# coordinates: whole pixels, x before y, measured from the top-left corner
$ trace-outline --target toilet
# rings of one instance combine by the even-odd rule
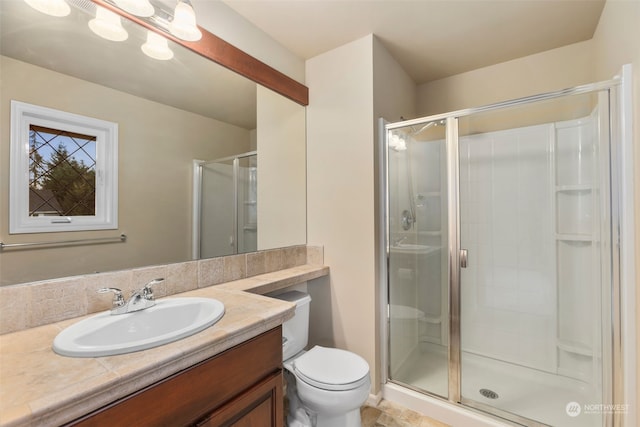
[[[309,308],[311,298],[307,293],[296,291],[288,291],[271,297],[297,303],[294,317],[283,324],[283,363],[287,385],[287,396],[290,403],[286,422],[289,427],[361,427],[360,408],[367,399],[370,391],[370,381],[369,366],[363,358],[351,352],[339,349],[316,346],[307,351],[304,350],[308,342]]]

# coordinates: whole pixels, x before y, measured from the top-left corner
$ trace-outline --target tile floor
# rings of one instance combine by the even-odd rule
[[[390,402],[383,400],[376,407],[366,406],[362,406],[361,411],[362,427],[449,427],[448,425],[423,415]]]
[[[447,424],[440,422],[391,402],[383,400],[375,407],[366,405],[361,408],[361,421],[362,427],[452,427]],[[285,383],[284,404],[283,412],[284,418],[284,426],[287,426],[288,402],[286,395],[286,385]]]

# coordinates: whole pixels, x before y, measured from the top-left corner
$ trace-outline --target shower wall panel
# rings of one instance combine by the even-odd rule
[[[600,247],[601,237],[599,232],[600,212],[598,208],[599,190],[598,179],[599,161],[596,126],[598,114],[597,108],[590,117],[557,123],[555,149],[556,156],[555,188],[557,276],[558,288],[558,332],[557,337],[558,373],[588,382],[599,382],[601,344],[600,339],[601,309],[600,300],[607,301],[602,297]]]
[[[552,154],[553,124],[542,125],[473,135],[460,138],[460,168],[461,244],[469,252],[469,267],[462,270],[462,350],[522,365],[554,372],[556,367],[555,352],[556,324],[556,290],[554,266],[553,169]]]

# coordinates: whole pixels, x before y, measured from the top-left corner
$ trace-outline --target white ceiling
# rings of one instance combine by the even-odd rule
[[[418,84],[582,41],[592,38],[604,5],[604,0],[222,0],[228,5],[299,57],[307,59],[372,33],[378,37],[394,57]]]

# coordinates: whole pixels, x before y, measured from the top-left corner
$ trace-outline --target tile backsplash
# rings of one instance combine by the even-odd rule
[[[91,274],[0,287],[0,334],[7,333],[107,310],[111,307],[111,294],[97,294],[98,288],[109,287],[121,289],[126,297],[153,279],[163,277],[164,281],[154,287],[156,296],[161,297],[219,284],[307,264],[318,265],[323,264],[323,247],[295,246],[216,258],[153,266],[110,272]]]

